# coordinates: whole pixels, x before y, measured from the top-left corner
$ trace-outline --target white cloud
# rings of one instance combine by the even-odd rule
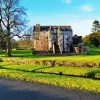
[[[72,2],[72,0],[62,0],[63,2],[67,4],[71,4]]]
[[[88,4],[81,6],[81,8],[83,11],[90,12],[94,10],[93,6]]]

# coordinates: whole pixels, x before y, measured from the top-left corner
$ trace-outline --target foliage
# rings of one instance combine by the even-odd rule
[[[83,39],[84,43],[89,44],[89,43],[93,44],[97,47],[100,46],[100,31],[99,31],[95,33],[91,33],[91,34],[84,37]]]
[[[100,27],[100,22],[97,20],[96,19],[93,23],[93,25],[92,32],[95,33],[98,31],[99,31]]]
[[[87,35],[82,39],[85,44],[90,44],[90,40],[89,37],[90,39],[89,35]]]
[[[92,33],[88,35],[83,38],[84,43],[89,44],[89,43],[93,44],[97,47],[99,47],[100,45],[100,22],[97,20],[96,19],[93,23]]]
[[[74,35],[73,38],[73,45],[77,45],[82,42],[82,36]]]
[[[92,33],[90,36],[90,42],[96,46],[96,47],[100,46],[100,31],[99,31],[95,33]]]

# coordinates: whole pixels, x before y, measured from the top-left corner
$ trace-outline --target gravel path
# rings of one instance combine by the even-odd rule
[[[37,83],[33,83],[20,81],[10,80],[12,79],[6,79],[0,78],[0,100],[100,100],[100,95],[99,93],[95,94],[95,93],[84,92],[76,90],[67,89],[63,88],[55,87],[48,85],[41,84]]]

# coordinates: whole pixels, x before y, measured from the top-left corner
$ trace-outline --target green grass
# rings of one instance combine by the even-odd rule
[[[10,58],[18,59],[22,59],[25,60],[23,59],[28,60],[26,59],[30,60],[28,59],[33,60],[33,59],[38,60],[64,60],[72,62],[100,62],[100,48],[96,48],[92,46],[90,46],[90,51],[88,55],[78,55],[68,56],[64,55],[64,56],[59,55],[61,56],[54,55],[50,56],[44,55],[37,55],[35,54],[33,55],[31,50],[16,50],[18,51],[14,50],[12,51],[13,57]],[[3,51],[0,51],[0,58],[9,59],[9,57],[6,57],[5,54],[7,52]]]
[[[24,53],[19,55],[22,55],[18,57],[19,53],[15,58],[15,56],[10,58],[11,60],[11,58],[14,59],[12,58],[16,59],[27,60],[61,60],[71,62],[100,62],[100,55],[94,55],[96,56],[89,55],[85,55],[71,56],[51,56],[37,55],[31,55],[31,53],[26,53],[30,51],[25,51],[25,54],[23,51],[19,51]],[[2,55],[1,54],[0,58],[9,59],[9,58],[10,57],[6,57]]]
[[[100,68],[86,68],[70,67],[63,67],[65,66],[57,67],[49,67],[41,65],[23,64],[20,65],[16,63],[10,62],[0,62],[0,75],[1,77],[12,78],[18,80],[22,80],[34,82],[39,82],[53,85],[63,87],[77,89],[94,92],[100,92]],[[0,51],[0,58],[6,59],[23,60],[33,60],[31,61],[38,60],[55,60],[73,62],[100,62],[100,48],[96,48],[92,46],[90,46],[90,51],[88,55],[83,55],[63,56],[58,56],[54,55],[50,56],[44,55],[40,55],[32,54],[31,51],[27,50],[26,51],[20,50],[17,51],[15,50],[12,51],[13,56],[11,57],[10,58],[5,56],[6,51]]]
[[[75,89],[86,90],[84,91],[100,92],[100,81],[96,79],[97,80],[92,79],[93,77],[88,78],[84,78],[84,76],[88,75],[92,76],[90,75],[99,76],[96,74],[100,73],[100,69],[98,68],[77,68],[69,67],[71,68],[67,67],[51,67],[32,65],[16,65],[15,63],[5,62],[0,62],[0,75],[1,77],[12,78],[18,80],[23,80],[27,81],[36,82],[44,83],[53,85],[63,87]],[[62,74],[59,73],[62,72]],[[93,73],[94,71],[95,73],[95,74]],[[64,74],[66,75],[61,75]],[[91,74],[92,73],[94,74]]]

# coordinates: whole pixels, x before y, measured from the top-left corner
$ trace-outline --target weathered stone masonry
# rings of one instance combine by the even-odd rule
[[[46,52],[50,51],[54,53],[58,52],[61,53],[64,51],[66,52],[70,52],[70,47],[72,44],[73,30],[72,32],[71,26],[40,26],[38,23],[35,27],[34,25],[33,35],[34,39],[34,49],[37,51],[46,51]]]

